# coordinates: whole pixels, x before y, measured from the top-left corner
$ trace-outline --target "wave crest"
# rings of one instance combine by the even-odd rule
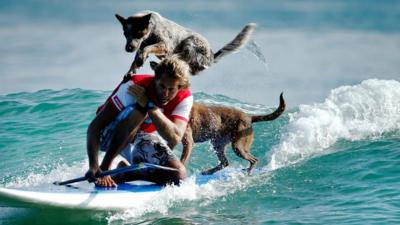
[[[285,166],[293,164],[318,154],[322,154],[330,147],[339,140],[343,139],[352,141],[379,137],[384,133],[400,130],[400,82],[393,80],[383,80],[371,79],[364,81],[360,84],[352,86],[343,86],[332,90],[323,103],[311,105],[300,105],[299,111],[291,114],[289,123],[284,129],[280,143],[270,152],[270,161],[266,168],[273,170]]]

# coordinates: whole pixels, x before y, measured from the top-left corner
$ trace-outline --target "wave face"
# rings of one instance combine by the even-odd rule
[[[381,80],[371,79],[354,86],[343,86],[332,90],[323,103],[311,105],[300,105],[298,112],[290,114],[289,124],[286,126],[279,145],[275,147],[271,153],[271,161],[269,165],[271,169],[276,169],[280,167],[289,165],[313,156],[329,152],[331,147],[339,140],[343,140],[356,141],[366,139],[377,139],[386,133],[398,132],[400,128],[400,82],[393,80]]]

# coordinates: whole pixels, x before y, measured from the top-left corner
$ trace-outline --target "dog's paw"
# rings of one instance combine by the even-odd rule
[[[249,176],[252,174],[252,169],[250,168],[246,168],[248,169],[242,169],[242,172]]]
[[[158,63],[154,61],[150,61],[150,65],[151,69],[155,71],[158,65]]]
[[[135,74],[136,74],[136,68],[130,68],[128,72],[126,73],[131,76]]]

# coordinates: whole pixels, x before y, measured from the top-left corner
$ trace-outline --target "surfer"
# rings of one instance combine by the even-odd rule
[[[152,62],[151,66],[156,75],[149,75],[129,74],[112,93],[103,105],[98,108],[96,115],[89,125],[87,133],[87,152],[89,160],[89,169],[85,175],[89,181],[94,181],[97,186],[115,187],[117,183],[134,180],[145,180],[160,184],[177,183],[186,176],[186,168],[172,152],[173,147],[180,143],[186,129],[191,108],[193,104],[193,97],[189,89],[190,84],[189,77],[189,69],[188,64],[174,56],[163,59],[159,64]],[[132,172],[112,177],[108,176],[96,179],[96,175],[111,168],[112,163],[119,153],[125,159],[119,163],[119,167],[142,162],[151,163],[172,168],[176,170],[167,170],[147,169],[136,172]],[[98,161],[99,148],[106,153],[100,165]]]

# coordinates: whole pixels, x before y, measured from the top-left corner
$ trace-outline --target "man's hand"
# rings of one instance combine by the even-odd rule
[[[100,168],[95,169],[91,168],[85,173],[85,177],[87,178],[88,182],[95,182],[97,180],[96,175],[100,174],[102,172]]]
[[[95,181],[95,185],[97,186],[104,187],[117,187],[117,185],[113,179],[112,180],[111,176],[106,176],[101,178],[100,178]]]
[[[143,87],[133,84],[135,85],[129,86],[128,91],[128,93],[135,97],[135,98],[141,107],[145,108],[148,101],[148,98],[145,93],[145,89]]]
[[[95,169],[90,169],[86,172],[85,176],[88,180],[89,183],[94,182],[96,186],[107,187],[116,187],[117,185],[113,179],[112,180],[111,176],[106,176],[101,178],[97,178],[95,177],[103,171],[99,168],[97,170]]]

